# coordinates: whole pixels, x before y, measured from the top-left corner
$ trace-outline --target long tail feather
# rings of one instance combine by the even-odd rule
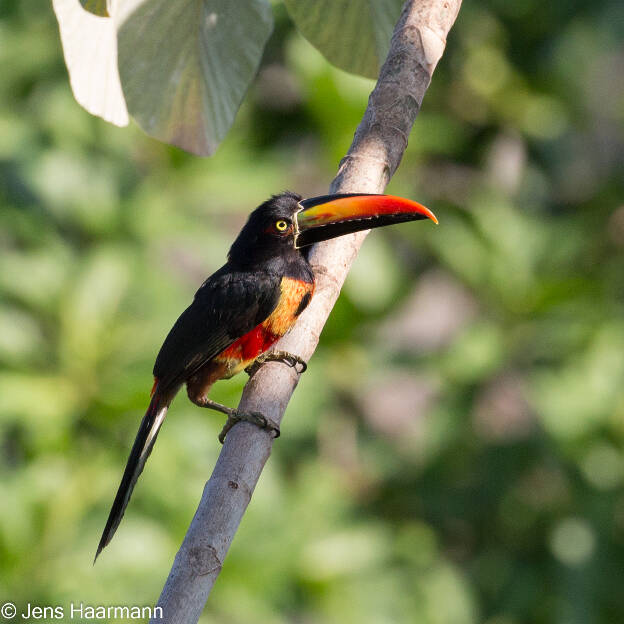
[[[155,385],[150,404],[142,420],[134,443],[119,487],[95,555],[94,564],[104,547],[108,545],[115,533],[120,523],[131,496],[134,487],[141,473],[155,443],[158,433],[166,415],[170,400],[162,397]]]

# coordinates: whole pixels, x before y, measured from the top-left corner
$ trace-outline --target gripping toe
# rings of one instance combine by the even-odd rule
[[[254,375],[264,363],[271,361],[281,362],[294,369],[299,374],[304,373],[307,369],[307,363],[300,357],[294,354],[285,351],[281,351],[269,351],[261,355],[251,364],[245,370],[249,375],[250,377]]]
[[[266,417],[262,414],[258,412],[238,412],[238,411],[229,415],[227,420],[223,428],[218,437],[220,442],[223,444],[228,432],[239,422],[244,421],[255,425],[261,429],[263,429],[274,432],[274,438],[278,438],[281,434],[279,426],[276,422]]]

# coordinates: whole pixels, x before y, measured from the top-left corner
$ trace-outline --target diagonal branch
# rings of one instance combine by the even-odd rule
[[[389,52],[363,118],[355,134],[353,142],[330,188],[330,192],[382,192],[399,165],[407,144],[407,139],[434,70],[444,51],[447,35],[459,11],[461,0],[407,0],[393,35]],[[273,436],[243,421],[229,433],[212,475],[205,487],[201,501],[176,558],[158,603],[168,624],[191,624],[197,622],[220,571],[225,557],[272,447]],[[323,327],[338,296],[349,269],[367,233],[363,232],[315,245],[309,257],[316,274],[316,290],[312,301],[291,332],[280,341],[279,348],[299,355],[307,361],[315,351]],[[298,373],[280,363],[270,362],[263,366],[247,383],[239,407],[243,411],[257,411],[279,423],[298,381]]]

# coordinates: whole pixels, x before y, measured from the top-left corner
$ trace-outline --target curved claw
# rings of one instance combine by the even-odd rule
[[[263,364],[269,361],[276,361],[281,362],[294,369],[299,375],[304,373],[307,369],[308,365],[302,358],[298,356],[285,351],[269,351],[262,354],[251,364],[244,370],[246,371],[251,378],[260,368]],[[297,369],[297,365],[301,365],[301,369]]]
[[[239,412],[237,411],[229,414],[226,422],[218,437],[219,441],[223,444],[228,432],[239,422],[244,421],[255,425],[262,429],[275,432],[274,439],[278,438],[281,434],[279,425],[259,412]]]

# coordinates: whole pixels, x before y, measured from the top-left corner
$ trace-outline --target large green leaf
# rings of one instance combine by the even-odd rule
[[[101,10],[103,4],[97,0],[53,0],[72,88],[77,101],[90,112],[118,125],[127,125],[129,112],[147,133],[159,139],[200,155],[212,154],[231,126],[245,93],[258,68],[264,46],[272,30],[272,11],[267,0],[122,0],[107,3],[111,18],[99,17],[84,9],[81,2],[93,10]]]
[[[265,0],[127,0],[120,5],[115,20],[118,24],[119,71],[128,110],[148,134],[200,155],[212,154],[231,125],[245,93],[258,68],[264,46],[272,30],[272,14],[270,4]]]
[[[331,63],[346,71],[372,78],[376,78],[387,53],[393,29],[401,11],[403,0],[284,0],[290,14],[298,29]]]
[[[89,112],[119,126],[128,125],[128,115],[118,75],[117,62],[116,30],[112,19],[97,16],[82,7],[79,0],[53,0],[53,7],[57,17],[65,60],[68,70],[72,89],[75,99]]]

